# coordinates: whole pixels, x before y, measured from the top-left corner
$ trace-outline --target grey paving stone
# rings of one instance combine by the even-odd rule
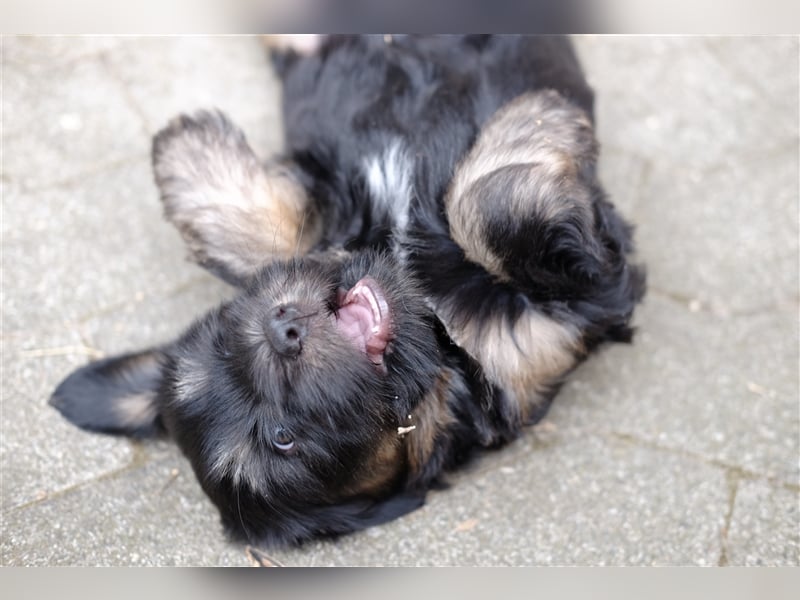
[[[117,77],[125,84],[131,97],[145,117],[150,133],[154,133],[179,113],[189,113],[202,108],[219,108],[228,114],[245,132],[253,147],[262,157],[281,148],[283,134],[280,118],[279,89],[263,47],[256,37],[174,37],[128,38],[121,48],[108,56],[108,64]]]
[[[134,457],[129,441],[84,433],[66,422],[47,402],[60,376],[81,365],[88,359],[83,351],[84,342],[77,332],[59,330],[54,332],[20,332],[15,335],[4,335],[2,358],[2,435],[0,439],[0,470],[2,474],[0,501],[3,510],[43,499],[66,488],[90,481],[109,472],[124,468]]]
[[[789,311],[723,319],[702,312],[693,313],[672,300],[653,292],[635,318],[639,329],[633,345],[609,347],[578,369],[554,404],[550,418],[559,425],[584,427],[600,431],[618,432],[649,443],[692,453],[794,484],[798,483],[798,434],[800,427],[797,405],[798,357],[796,312]]]
[[[31,192],[9,185],[5,193],[2,229],[4,251],[2,259],[5,283],[14,289],[6,296],[3,307],[5,331],[29,328],[44,323],[61,323],[79,320],[139,297],[179,286],[200,273],[200,269],[189,264],[184,259],[186,252],[177,232],[164,221],[148,162],[143,160],[88,176],[72,185]]]
[[[651,286],[700,303],[721,316],[771,308],[796,306],[798,301],[798,242],[800,238],[800,223],[797,218],[798,189],[800,189],[799,156],[797,147],[781,156],[738,161],[728,169],[705,173],[688,168],[677,177],[672,169],[654,167],[647,182],[640,189],[640,204],[633,216],[636,223],[638,247],[649,268]]]
[[[211,309],[236,294],[234,289],[209,275],[202,274],[176,291],[168,290],[128,302],[117,310],[87,320],[79,329],[90,342],[92,347],[99,349],[108,355],[132,351],[169,342],[178,336],[194,321]]]
[[[215,509],[202,493],[189,466],[174,450],[142,467],[76,489],[38,504],[4,514],[4,532],[0,546],[4,565],[66,565],[77,566],[124,565],[137,566],[160,565],[230,565],[247,566],[248,562],[243,547],[229,545],[223,536]]]
[[[578,36],[576,44],[590,82],[597,92],[598,135],[606,145],[625,149],[659,163],[671,162],[678,172],[684,168],[700,169],[723,164],[730,153],[752,158],[796,145],[798,133],[798,39],[791,37],[776,38],[654,37]]]
[[[751,84],[762,92],[770,104],[780,106],[782,115],[796,114],[798,86],[798,60],[800,60],[800,45],[797,36],[709,36],[706,40],[706,46],[716,59],[721,67],[729,71],[742,81]]]
[[[2,109],[3,119],[3,159],[2,170],[4,179],[27,188],[39,188],[58,182],[73,179],[134,156],[147,156],[150,143],[141,119],[125,98],[123,88],[108,75],[107,70],[98,58],[89,58],[65,64],[37,63],[33,65],[4,64]]]
[[[628,152],[616,150],[612,148],[601,148],[598,166],[600,180],[603,184],[608,198],[626,218],[633,221],[641,204],[647,204],[647,198],[644,198],[641,189],[645,180],[649,175],[651,166],[648,160]]]
[[[724,314],[798,303],[798,227],[797,215],[798,166],[798,47],[796,38],[651,38],[579,37],[576,42],[598,96],[598,134],[604,150],[600,160],[601,174],[612,198],[637,225],[637,245],[649,268],[651,286],[710,306]]]
[[[776,487],[763,480],[754,481],[743,480],[739,484],[727,537],[727,557],[729,565],[768,566],[800,566],[800,492],[795,488]]]
[[[46,65],[63,64],[69,63],[79,59],[93,56],[113,49],[125,38],[103,35],[51,35],[45,36],[19,35],[17,36],[4,36],[2,40],[3,54],[3,59],[6,64],[34,67]]]
[[[587,435],[558,432],[539,437],[530,434],[506,455],[505,450],[485,458],[481,470],[463,475],[451,489],[432,494],[426,507],[395,522],[334,542],[319,542],[301,550],[273,554],[284,565],[558,565],[717,564],[727,496],[723,471],[673,454],[649,450],[626,443]]]
[[[128,441],[81,432],[64,421],[46,402],[56,385],[74,369],[100,356],[140,349],[171,340],[204,311],[231,296],[233,289],[208,275],[200,274],[179,289],[154,290],[148,295],[130,290],[120,305],[80,323],[44,325],[31,314],[26,316],[24,325],[14,331],[3,331],[3,415],[2,468],[3,473],[2,504],[4,508],[34,501],[66,488],[123,467],[133,459]],[[116,283],[120,290],[131,283],[132,277],[124,276]],[[69,294],[76,291],[64,282],[56,286]],[[90,283],[87,290],[95,289]]]

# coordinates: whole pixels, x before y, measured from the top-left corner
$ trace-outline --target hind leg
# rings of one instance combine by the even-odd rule
[[[525,422],[536,418],[565,375],[600,341],[625,338],[634,304],[640,296],[641,277],[635,267],[628,265],[629,230],[605,200],[596,177],[597,146],[589,115],[552,89],[525,94],[508,104],[487,122],[465,160],[459,165],[444,201],[455,258],[448,270],[467,283],[450,289],[444,284],[434,293],[436,310],[454,341],[480,363],[488,380],[504,392],[511,421]]]

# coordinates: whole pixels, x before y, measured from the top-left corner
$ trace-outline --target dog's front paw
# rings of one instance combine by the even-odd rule
[[[244,133],[219,111],[200,111],[191,116],[182,115],[174,119],[154,137],[152,153],[153,169],[167,218],[178,228],[188,245],[193,259],[230,283],[241,285],[266,262],[308,250],[314,240],[315,228],[308,223],[308,201],[305,191],[289,167],[274,165],[264,168],[246,141]]]

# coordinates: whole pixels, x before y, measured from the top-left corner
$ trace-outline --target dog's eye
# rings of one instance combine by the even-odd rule
[[[295,444],[294,440],[290,433],[285,428],[279,427],[275,429],[272,440],[272,443],[276,450],[284,453],[288,453],[294,448]]]

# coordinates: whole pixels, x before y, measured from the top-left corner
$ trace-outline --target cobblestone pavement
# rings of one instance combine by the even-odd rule
[[[506,449],[488,454],[453,476],[452,488],[431,494],[426,507],[395,522],[355,535],[269,555],[285,565],[797,565],[800,561],[798,479],[798,39],[793,37],[580,37],[575,42],[597,93],[602,177],[613,200],[637,225],[638,252],[649,268],[649,294],[636,319],[639,330],[635,345],[610,347],[581,367],[560,395],[546,421]],[[2,490],[2,563],[8,565],[249,565],[245,548],[225,542],[215,513],[179,452],[168,443],[143,443],[84,433],[70,426],[45,402],[57,381],[93,356],[134,349],[171,339],[195,317],[233,292],[188,262],[177,233],[163,221],[149,167],[150,136],[177,112],[218,105],[242,125],[260,154],[276,151],[282,140],[277,87],[258,42],[251,38],[20,38],[3,38],[2,157]]]

